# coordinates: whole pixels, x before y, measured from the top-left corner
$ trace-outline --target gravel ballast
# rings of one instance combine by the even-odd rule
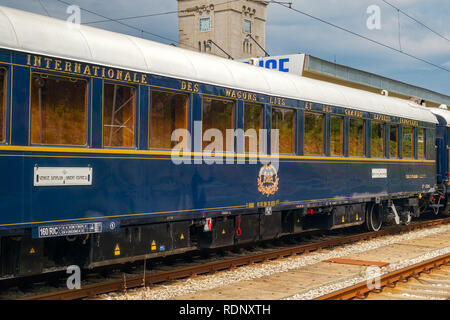
[[[330,251],[309,253],[298,256],[267,262],[262,264],[247,266],[214,274],[195,277],[177,281],[171,284],[155,286],[130,290],[125,294],[121,293],[113,293],[101,296],[101,298],[111,300],[166,300],[182,295],[191,294],[203,290],[207,290],[220,287],[242,281],[255,279],[293,270],[318,263],[325,260],[361,253],[402,242],[439,234],[450,230],[450,224],[423,230],[413,231],[405,234],[389,236],[334,248]],[[336,283],[323,286],[285,298],[294,300],[311,299],[354,284],[365,281],[371,277],[371,275],[354,277],[350,279],[342,279]],[[394,263],[381,269],[382,274],[394,271],[450,252],[450,246],[441,249],[432,251],[419,257]]]

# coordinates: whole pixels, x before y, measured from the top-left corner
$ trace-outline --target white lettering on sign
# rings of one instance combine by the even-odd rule
[[[239,60],[242,62],[269,69],[277,70],[281,72],[293,73],[301,76],[303,73],[305,58],[305,54],[293,54],[295,55],[290,55],[276,56],[256,58],[245,59]]]
[[[373,179],[378,178],[387,178],[387,169],[385,168],[372,168],[372,177]]]
[[[70,167],[34,167],[34,186],[69,186],[92,185],[92,174],[93,172],[91,167],[84,168]]]

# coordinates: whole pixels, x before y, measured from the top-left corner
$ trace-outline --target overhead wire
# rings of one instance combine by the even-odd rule
[[[148,34],[153,36],[167,41],[174,42],[179,44],[180,42],[176,40],[171,39],[161,35],[150,32],[142,28],[139,28],[114,19],[110,18],[98,13],[88,9],[78,6],[80,9],[84,11],[98,16],[108,20],[108,21],[115,22],[126,27],[133,29],[141,33],[142,34]],[[54,0],[56,1],[66,5],[69,6],[74,4],[69,3],[63,0]],[[183,45],[185,45],[195,49],[197,49],[192,46],[190,46],[186,44]]]
[[[44,5],[41,1],[42,0],[38,0],[38,1],[40,5],[47,15],[47,16],[51,17],[51,16],[48,11]]]
[[[145,18],[159,16],[174,14],[178,13],[189,12],[189,9],[184,9],[182,10],[170,11],[158,13],[153,13],[144,15],[140,15],[127,17],[113,19],[113,20],[118,21],[130,20],[135,19]],[[102,20],[94,21],[83,23],[83,24],[87,25],[100,23],[112,21],[109,19],[107,20]],[[241,0],[229,0],[227,1],[215,4],[213,5],[217,6],[221,5],[236,2]]]
[[[436,35],[440,37],[450,43],[450,39],[438,32],[433,29],[424,23],[417,19],[413,17],[401,9],[395,6],[389,2],[385,0],[380,0],[382,1],[396,10],[409,18],[427,29]]]
[[[368,37],[356,32],[340,26],[305,12],[294,8],[294,7],[286,5],[278,1],[272,0],[269,2],[274,3],[301,14],[313,19],[321,22],[343,31],[370,42],[397,52],[424,63],[450,73],[450,70],[444,67],[429,61],[393,47],[381,42]]]
[[[181,11],[170,11],[168,12],[157,13],[151,14],[143,15],[127,17],[121,18],[117,18],[113,20],[115,21],[121,21],[135,19],[145,18],[159,16],[167,15],[172,14],[178,13]],[[106,20],[100,20],[83,23],[84,25],[99,24],[97,23],[109,22],[112,20],[110,19]]]
[[[123,20],[127,20],[139,18],[155,16],[162,15],[166,15],[181,12],[185,12],[188,10],[183,10],[173,11],[162,13],[153,14],[137,16],[122,18],[115,19],[107,17],[103,15],[88,9],[77,6],[82,10],[98,16],[106,20],[99,21],[95,21],[88,23],[84,24],[90,24],[104,22],[115,22],[122,25],[135,30],[141,33],[141,35],[148,34],[161,39],[179,44],[182,44],[193,49],[198,50],[194,46],[175,40],[150,32],[142,28],[139,28],[122,22]],[[215,6],[236,2],[241,0],[230,0],[215,4]],[[68,5],[75,5],[62,0],[54,0],[63,4]]]

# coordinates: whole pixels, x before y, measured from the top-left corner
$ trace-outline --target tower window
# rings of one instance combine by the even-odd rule
[[[244,19],[244,33],[251,34],[252,32],[252,22],[250,20],[246,19]]]
[[[199,28],[200,32],[206,32],[211,31],[211,18],[209,17],[205,17],[207,18],[200,18],[199,23]]]

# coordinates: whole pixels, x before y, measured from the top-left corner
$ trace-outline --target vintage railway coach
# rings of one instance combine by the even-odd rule
[[[407,223],[427,207],[435,190],[435,142],[436,118],[426,109],[411,102],[258,68],[133,37],[83,26],[79,27],[57,20],[0,6],[0,165],[2,172],[0,187],[0,275],[5,276],[38,273],[46,269],[76,264],[92,267],[201,248],[227,246],[316,229],[329,229],[365,224],[369,230],[378,230],[385,219]],[[178,145],[183,147],[182,160],[171,151]],[[271,147],[276,139],[279,143],[279,157],[273,154]],[[221,150],[215,142],[219,135],[227,139]],[[177,129],[183,130],[182,139],[173,139]]]
[[[439,109],[435,108],[431,110],[436,117],[439,123],[437,124],[436,131],[436,153],[437,157],[436,162],[436,181],[438,194],[435,198],[432,206],[435,211],[444,214],[448,214],[450,209],[449,194],[450,158],[450,111],[447,110],[447,106],[443,105]]]

